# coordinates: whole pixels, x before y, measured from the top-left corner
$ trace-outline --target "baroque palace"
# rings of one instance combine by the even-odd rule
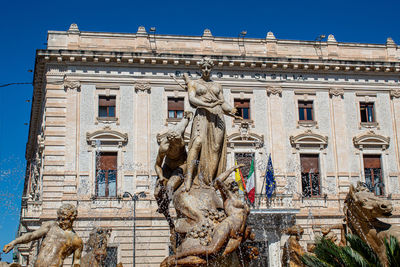
[[[302,240],[304,247],[321,233],[321,227],[343,223],[343,203],[350,185],[362,181],[379,197],[391,199],[396,207],[400,200],[400,49],[390,37],[384,44],[339,43],[333,35],[313,41],[278,40],[271,31],[262,39],[245,38],[244,34],[234,38],[216,37],[207,29],[199,36],[158,35],[153,27],[148,32],[141,26],[136,33],[114,33],[82,32],[75,23],[66,31],[49,31],[47,49],[38,50],[36,56],[32,108],[26,153],[27,167],[18,235],[37,229],[43,222],[56,219],[56,211],[62,203],[72,203],[79,209],[75,229],[85,242],[94,226],[104,226],[112,229],[108,250],[107,267],[121,262],[126,266],[158,266],[169,253],[169,228],[164,216],[158,213],[153,193],[157,176],[154,167],[160,140],[166,135],[167,129],[181,120],[184,110],[193,111],[182,85],[184,72],[194,79],[200,76],[198,63],[205,55],[214,61],[212,79],[222,85],[226,101],[237,107],[238,113],[244,120],[226,119],[228,149],[227,166],[255,161],[256,197],[249,219],[257,235],[253,242],[260,250],[260,256],[255,266],[280,266],[281,249],[287,237],[282,231],[293,224],[300,224],[305,230]],[[20,264],[30,267],[35,259],[39,244],[35,242],[17,247]],[[269,154],[272,159],[277,187],[271,199],[265,196],[265,175]],[[400,224],[398,208],[388,222]],[[248,167],[242,170],[245,177],[249,171]]]

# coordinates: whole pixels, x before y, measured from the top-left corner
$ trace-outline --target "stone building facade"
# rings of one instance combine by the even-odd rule
[[[114,252],[110,262],[121,262],[126,266],[132,266],[134,248],[136,266],[157,266],[168,253],[169,229],[164,217],[156,212],[156,203],[152,194],[156,178],[154,166],[159,140],[165,135],[167,127],[178,122],[183,110],[191,110],[185,91],[171,76],[183,83],[182,74],[186,72],[194,78],[199,77],[197,62],[205,56],[211,57],[215,64],[212,78],[222,85],[226,100],[238,107],[244,121],[226,118],[228,146],[228,167],[238,160],[255,159],[256,188],[257,197],[250,217],[257,235],[255,244],[261,248],[262,256],[258,266],[279,266],[280,249],[286,239],[281,230],[295,222],[305,228],[304,244],[320,233],[322,226],[340,223],[343,218],[343,201],[350,184],[364,181],[378,194],[399,204],[400,152],[400,50],[390,37],[385,44],[339,43],[331,34],[326,40],[316,41],[278,40],[270,31],[264,39],[214,37],[208,29],[200,36],[157,35],[140,26],[136,34],[83,32],[73,23],[68,31],[49,31],[47,49],[37,51],[35,67],[34,90],[29,135],[26,151],[27,169],[22,205],[19,233],[36,230],[43,221],[54,219],[61,203],[72,203],[78,206],[78,218],[75,224],[76,231],[85,241],[94,226],[112,227],[109,249]],[[275,195],[270,200],[265,197],[264,175],[269,154],[272,158],[277,185]],[[20,263],[30,267],[36,256],[38,243],[18,247]],[[126,191],[132,194],[143,191],[147,195],[136,201],[134,218],[132,200],[123,196]],[[396,210],[390,222],[399,223],[400,212]],[[133,218],[137,229],[133,240]]]

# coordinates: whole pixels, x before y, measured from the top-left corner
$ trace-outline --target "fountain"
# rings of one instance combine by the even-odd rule
[[[169,224],[174,255],[167,257],[160,266],[240,266],[258,255],[258,249],[244,244],[247,239],[254,239],[254,234],[246,223],[250,208],[240,199],[237,191],[238,187],[235,181],[229,181],[228,177],[238,166],[226,170],[226,139],[224,115],[232,116],[237,119],[242,119],[235,115],[236,109],[232,107],[225,101],[221,86],[209,78],[214,63],[206,57],[200,62],[202,73],[201,79],[193,80],[187,75],[184,76],[189,97],[189,102],[196,110],[192,124],[191,135],[188,152],[184,148],[183,133],[192,116],[188,114],[174,129],[170,129],[166,138],[161,141],[155,168],[159,177],[157,183],[155,194],[159,207],[158,211],[164,214]],[[175,222],[169,217],[168,208],[171,198],[177,215]]]

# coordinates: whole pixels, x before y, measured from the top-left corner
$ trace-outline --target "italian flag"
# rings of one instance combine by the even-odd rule
[[[254,159],[252,159],[252,160],[249,173],[247,180],[246,187],[248,198],[251,203],[254,203],[255,197],[255,182],[254,165]]]

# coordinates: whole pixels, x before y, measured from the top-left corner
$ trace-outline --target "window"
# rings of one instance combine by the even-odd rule
[[[360,102],[360,112],[361,122],[373,122],[375,121],[374,114],[374,103],[366,103]]]
[[[97,115],[101,118],[115,118],[116,96],[99,96],[99,115]]]
[[[176,119],[180,119],[183,118],[184,108],[184,98],[168,98],[168,118]]]
[[[116,192],[117,184],[116,186],[117,174],[117,152],[102,152],[97,155],[96,164],[96,196],[101,197],[116,197]]]
[[[370,191],[375,193],[375,195],[380,195],[378,196],[384,195],[384,186],[382,177],[381,160],[380,155],[363,155],[364,168],[365,180],[367,186],[370,190]]]
[[[234,102],[234,107],[238,108],[237,109],[237,111],[235,115],[242,117],[244,119],[250,119],[250,100],[248,99],[235,99]]]
[[[235,153],[235,159],[238,165],[240,164],[244,164],[245,166],[241,168],[240,169],[242,173],[244,179],[246,180],[250,171],[250,168],[252,160],[254,157],[254,153]]]
[[[299,119],[301,121],[313,121],[313,101],[298,101]]]
[[[304,197],[320,196],[320,189],[319,166],[319,154],[300,154],[301,169],[302,189],[302,193]]]

